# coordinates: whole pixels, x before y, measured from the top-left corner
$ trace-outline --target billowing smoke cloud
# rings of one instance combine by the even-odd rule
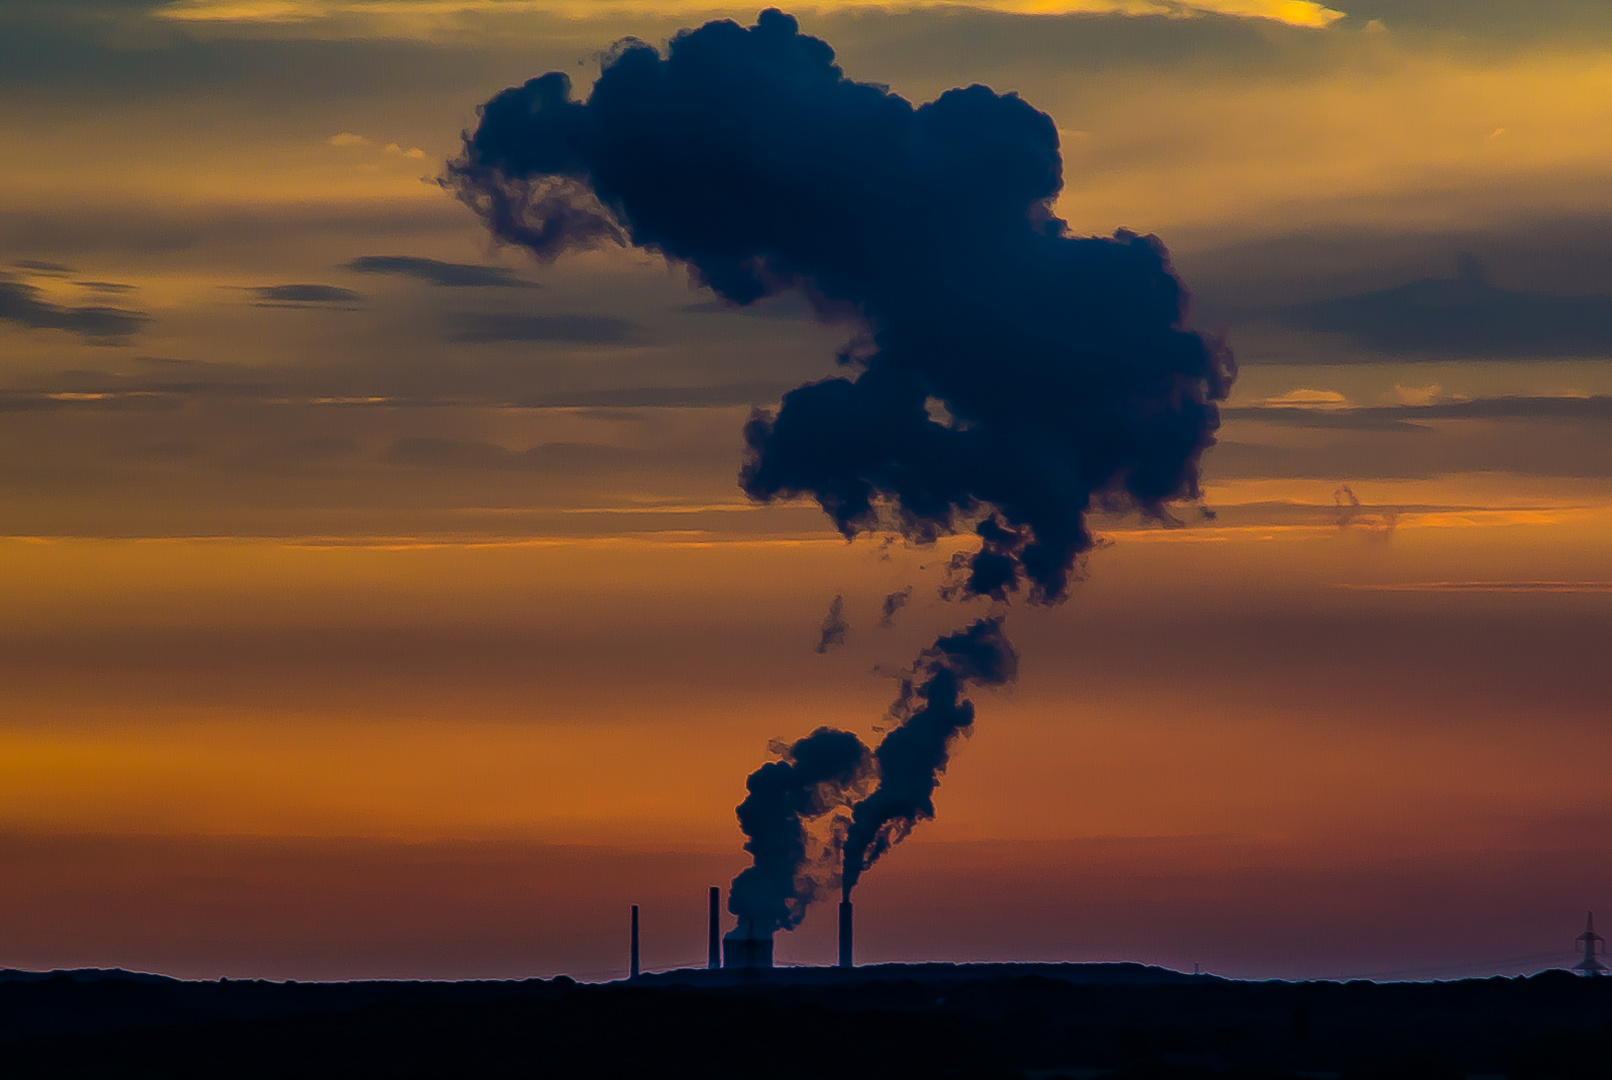
[[[879,627],[888,628],[893,627],[895,615],[910,601],[913,592],[913,587],[909,585],[902,588],[885,596],[882,605]]]
[[[736,811],[754,862],[732,882],[729,910],[749,920],[739,930],[763,935],[797,926],[818,890],[837,865],[846,898],[864,871],[922,820],[934,818],[933,798],[957,738],[970,732],[975,708],[963,695],[972,686],[1002,686],[1017,677],[1017,654],[1003,632],[1002,616],[989,616],[956,633],[943,636],[919,655],[889,711],[890,728],[872,754],[854,734],[825,727],[789,746],[774,747],[780,759],[758,768],[747,780],[748,795]],[[849,816],[814,842],[806,824],[849,806]],[[876,775],[876,787],[865,790]]]
[[[814,873],[830,874],[837,864],[838,838],[832,835],[815,851],[806,823],[847,805],[858,793],[872,766],[868,749],[855,734],[823,727],[789,746],[777,748],[781,759],[759,767],[747,780],[748,794],[736,811],[747,840],[744,846],[754,862],[733,880],[728,905],[733,914],[749,917],[750,927],[762,935],[797,926],[820,883]]]
[[[815,648],[817,654],[824,654],[831,648],[844,645],[849,626],[843,617],[844,601],[843,595],[836,595],[831,603],[830,608],[820,627],[820,638]]]
[[[665,53],[635,40],[615,45],[586,101],[573,100],[568,76],[554,71],[493,97],[447,180],[499,237],[549,260],[569,249],[616,243],[658,252],[735,306],[797,289],[821,318],[850,325],[850,342],[838,357],[847,374],[798,387],[747,422],[740,486],[757,500],[811,496],[846,537],[886,529],[921,543],[972,531],[979,545],[953,562],[945,596],[1062,601],[1092,540],[1087,515],[1094,509],[1132,509],[1165,518],[1169,502],[1200,498],[1199,468],[1236,371],[1228,348],[1187,325],[1188,297],[1160,240],[1123,230],[1108,238],[1073,237],[1051,208],[1064,182],[1055,123],[1018,97],[971,85],[917,107],[884,88],[845,79],[828,44],[802,34],[791,16],[769,9],[749,28],[723,20],[677,34]],[[837,853],[846,896],[864,871],[934,811],[933,796],[955,744],[975,719],[968,690],[1014,680],[1018,659],[996,614],[939,639],[919,656],[888,715],[892,726],[871,756],[854,735],[821,728],[751,775],[739,816],[755,863],[735,880],[729,906],[759,933],[796,926]],[[819,652],[844,639],[842,597],[824,621]],[[823,840],[813,840],[807,824],[846,808]],[[906,589],[884,599],[884,626],[911,595]]]
[[[793,389],[774,413],[757,412],[747,425],[742,487],[757,499],[811,495],[845,536],[890,527],[919,542],[971,528],[981,539],[962,580],[964,593],[1002,598],[1026,586],[1032,600],[1051,603],[1066,596],[1075,562],[1093,543],[1085,516],[1094,506],[1131,507],[1163,517],[1169,501],[1199,497],[1199,455],[1211,444],[1235,369],[1224,345],[1186,327],[1187,297],[1159,240],[1122,231],[1111,238],[1074,238],[1050,208],[1063,183],[1055,123],[1018,97],[971,85],[917,107],[886,89],[845,79],[828,44],[800,33],[793,17],[769,9],[748,29],[724,20],[678,34],[664,55],[639,41],[625,40],[613,48],[587,101],[572,101],[568,76],[554,71],[493,97],[450,170],[450,181],[499,236],[548,259],[570,248],[617,242],[657,251],[736,305],[798,288],[823,316],[857,324],[842,361],[856,372]]]
[[[906,837],[919,821],[934,818],[933,795],[946,768],[955,739],[968,733],[974,720],[974,706],[962,696],[972,685],[1001,686],[1016,679],[1018,655],[1003,632],[1000,615],[980,619],[963,630],[940,638],[920,655],[889,714],[896,725],[887,732],[874,753],[879,786],[853,806],[850,826],[843,843],[842,890],[847,899],[861,875],[893,844]]]

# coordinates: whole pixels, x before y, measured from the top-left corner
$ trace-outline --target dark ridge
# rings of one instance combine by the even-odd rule
[[[930,986],[948,983],[1004,978],[1041,978],[1088,985],[1177,984],[1229,981],[1213,975],[1192,975],[1157,966],[1126,962],[1102,963],[927,963],[869,964],[851,968],[807,966],[769,968],[762,974],[767,983],[777,986],[842,986],[849,984],[915,982]],[[754,986],[757,976],[751,971],[688,968],[643,975],[633,985]]]
[[[8,973],[0,979],[0,1057],[6,1076],[229,1077],[700,1077],[712,1080],[854,1080],[1120,1078],[1463,1078],[1475,1075],[1571,1079],[1606,1076],[1602,1046],[1612,1020],[1612,982],[1552,970],[1534,976],[1437,983],[1240,982],[1135,965],[920,964],[853,969],[774,969],[762,975],[689,970],[589,986],[564,978],[503,982],[383,982],[304,984],[251,981],[183,982],[121,972]]]

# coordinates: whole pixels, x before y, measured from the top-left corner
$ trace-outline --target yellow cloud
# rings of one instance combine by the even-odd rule
[[[1338,391],[1306,388],[1299,388],[1281,394],[1259,400],[1256,404],[1268,407],[1302,408],[1315,409],[1346,409],[1352,405],[1347,397]]]
[[[400,20],[420,29],[420,21],[467,14],[512,14],[537,13],[576,18],[622,15],[665,16],[671,13],[663,0],[174,0],[155,13],[168,20],[194,22],[294,23],[358,17]],[[1189,16],[1206,13],[1271,20],[1297,26],[1325,28],[1345,15],[1314,0],[802,0],[787,7],[813,12],[859,9],[908,10],[931,8],[964,8],[1018,14],[1063,15],[1080,13]],[[736,4],[719,0],[696,0],[675,12],[693,18],[706,14],[755,13],[760,4]]]
[[[1392,390],[1381,395],[1381,399],[1385,404],[1405,406],[1422,406],[1452,402],[1469,401],[1469,396],[1461,394],[1446,394],[1440,384],[1436,383],[1421,387],[1407,386],[1395,383]]]

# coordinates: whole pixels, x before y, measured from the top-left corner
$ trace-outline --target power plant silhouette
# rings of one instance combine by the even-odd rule
[[[720,925],[720,887],[710,888],[710,905],[708,963],[709,969],[766,969],[774,966],[773,933],[758,930],[753,919],[747,915],[741,915],[738,926],[719,941]],[[853,967],[852,936],[852,904],[843,900],[839,910],[838,967],[846,968]]]
[[[754,970],[769,969],[774,966],[772,933],[757,932],[753,919],[741,915],[738,926],[724,937],[721,932],[721,888],[713,885],[709,890],[709,907],[707,969],[712,970]],[[853,928],[852,903],[843,900],[839,908],[838,966],[845,969],[854,966],[852,939]],[[636,978],[641,974],[640,951],[639,906],[631,905],[629,977]]]
[[[711,885],[709,892],[707,970],[759,971],[774,968],[773,934],[758,931],[752,918],[741,915],[737,926],[724,936],[721,932],[721,887]],[[1606,976],[1611,969],[1604,961],[1606,939],[1595,931],[1592,911],[1587,914],[1586,929],[1574,939],[1582,954],[1578,962],[1567,969],[1588,977]],[[846,900],[839,904],[837,968],[854,968],[852,903]],[[635,979],[641,975],[640,951],[639,906],[631,906],[629,977]],[[1194,964],[1194,975],[1201,974],[1201,966]]]

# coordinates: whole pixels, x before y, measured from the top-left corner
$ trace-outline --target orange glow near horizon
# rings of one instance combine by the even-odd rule
[[[278,541],[0,541],[12,723],[0,736],[0,816],[26,831],[468,838],[519,835],[547,841],[720,846],[736,841],[730,809],[767,743],[831,723],[871,734],[893,689],[888,677],[952,614],[920,596],[905,627],[879,632],[864,609],[894,581],[932,579],[941,552],[906,551],[891,565],[866,542],[602,539],[541,542],[311,545]],[[1025,655],[1023,683],[981,699],[979,729],[941,790],[944,815],[913,837],[1009,839],[1215,834],[1314,838],[1350,830],[1393,848],[1398,824],[1419,804],[1449,805],[1433,819],[1475,840],[1509,814],[1600,812],[1589,752],[1598,676],[1562,688],[1554,717],[1509,729],[1510,699],[1493,700],[1488,655],[1462,656],[1457,642],[1347,642],[1349,625],[1377,634],[1401,625],[1443,628],[1600,625],[1612,610],[1612,583],[1597,576],[1606,511],[1445,514],[1397,525],[1392,533],[1267,525],[1117,533],[1066,606],[1010,620]],[[822,596],[847,594],[857,630],[846,650],[821,658],[808,648]],[[1251,655],[1222,672],[1192,637],[1207,616]],[[1313,653],[1294,649],[1279,627],[1316,621]],[[1538,695],[1518,672],[1520,699]]]

